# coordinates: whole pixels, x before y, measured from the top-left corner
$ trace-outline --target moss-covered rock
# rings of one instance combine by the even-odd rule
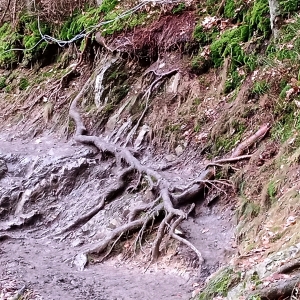
[[[231,268],[225,268],[221,270],[220,270],[216,275],[212,277],[205,288],[195,300],[210,300],[217,296],[219,296],[226,297],[228,292],[230,288],[238,284],[240,280],[240,273],[238,273],[234,272]]]

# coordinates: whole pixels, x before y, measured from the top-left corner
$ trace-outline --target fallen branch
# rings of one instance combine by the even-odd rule
[[[271,128],[269,123],[262,125],[261,127],[258,131],[241,143],[238,146],[234,151],[231,156],[231,158],[235,158],[243,154],[245,151],[247,149],[260,139],[262,139],[266,134],[269,130]]]
[[[219,164],[230,163],[242,160],[250,159],[253,156],[251,155],[241,155],[243,156],[238,156],[227,158],[216,160],[206,165],[205,168],[206,170],[209,167],[218,165]]]

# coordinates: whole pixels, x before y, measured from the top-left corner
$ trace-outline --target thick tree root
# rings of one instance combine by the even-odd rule
[[[85,214],[72,223],[62,230],[59,234],[61,234],[69,231],[75,229],[75,228],[85,224],[86,223],[96,215],[104,206],[105,202],[108,202],[112,200],[126,188],[127,184],[126,180],[128,175],[129,175],[133,172],[133,168],[129,167],[129,168],[124,169],[120,175],[118,177],[117,183],[110,188],[105,194],[101,196],[101,199],[99,203],[89,212]]]
[[[295,270],[300,268],[300,263],[299,258],[295,258],[297,259],[294,259],[281,267],[277,272],[279,274],[288,274],[294,271]]]
[[[145,175],[149,180],[151,186],[155,187],[158,198],[162,200],[164,210],[166,211],[166,217],[161,223],[158,231],[157,236],[152,248],[152,260],[158,259],[159,251],[159,247],[164,236],[167,224],[176,216],[180,217],[180,220],[186,218],[186,214],[180,209],[174,207],[173,203],[180,205],[192,199],[203,187],[203,183],[195,184],[185,192],[177,196],[170,193],[169,190],[170,184],[160,173],[140,163],[140,162],[129,149],[105,141],[99,137],[86,135],[87,132],[77,108],[77,103],[84,94],[86,89],[91,83],[91,77],[85,84],[73,101],[70,107],[69,114],[76,124],[76,130],[74,138],[78,142],[86,144],[91,144],[97,147],[100,151],[109,153],[115,156],[117,161],[123,162],[128,165],[128,169],[123,175],[127,172],[135,170],[140,174]],[[88,248],[84,253],[100,253],[104,251],[110,243],[123,233],[129,231],[134,231],[144,227],[148,222],[154,218],[155,213],[152,213],[147,217],[133,220],[137,212],[134,212],[130,217],[129,223],[122,225],[113,231],[102,241],[93,246]],[[64,230],[67,231],[75,227],[89,219],[97,213],[104,205],[102,200],[97,207]],[[207,175],[201,176],[205,179],[211,178],[213,174],[212,170],[203,172]],[[124,187],[122,183],[117,189],[119,191]],[[161,210],[159,206],[153,208],[154,212],[159,208]]]
[[[157,235],[152,247],[152,256],[151,261],[154,262],[158,259],[159,255],[159,248],[165,233],[165,229],[172,219],[174,215],[172,213],[168,213],[163,220],[160,225],[158,229]]]
[[[255,296],[260,297],[259,299],[263,300],[276,299],[283,299],[286,297],[292,296],[291,295],[295,287],[299,284],[300,280],[300,274],[288,279],[277,281],[272,283],[268,286],[258,290],[251,293],[247,296],[246,300],[249,300],[254,299]]]
[[[198,182],[194,182],[191,186],[192,187],[187,188],[185,191],[178,195],[174,195],[173,198],[173,202],[175,206],[176,207],[177,207],[192,200],[204,189],[205,185],[203,181],[211,179],[214,175],[214,171],[213,168],[208,168],[208,169],[201,173],[199,177],[195,180],[197,181],[198,179]]]

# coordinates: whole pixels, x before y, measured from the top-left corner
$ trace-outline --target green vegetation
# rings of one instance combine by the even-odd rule
[[[186,6],[185,8],[185,3],[183,2],[184,3],[179,3],[172,11],[173,14],[179,14],[181,13],[185,10]]]
[[[213,157],[227,153],[232,150],[241,139],[242,136],[246,129],[246,127],[244,124],[237,121],[234,121],[231,125],[232,129],[234,132],[233,134],[227,133],[223,134],[219,134],[214,143],[214,150],[212,153]]]
[[[90,29],[94,26],[99,22],[101,16],[109,14],[116,6],[118,2],[117,0],[104,0],[100,6],[95,8],[91,8],[84,13],[78,12],[72,16],[65,22],[60,31],[60,38],[63,40],[69,40],[84,30]]]
[[[211,52],[211,56],[214,66],[217,67],[221,66],[223,62],[225,57],[229,56],[231,57],[233,66],[239,66],[247,64],[248,60],[248,56],[242,48],[242,42],[248,41],[250,32],[250,27],[247,25],[243,25],[236,28],[227,30],[216,40],[211,44],[210,48]]]
[[[0,78],[0,90],[4,89],[6,86],[6,77],[2,76]]]
[[[25,78],[21,78],[19,82],[19,89],[22,90],[26,90],[29,85],[29,83],[27,79]]]
[[[251,201],[243,196],[242,195],[243,200],[237,212],[238,219],[242,217],[248,220],[252,219],[258,216],[260,211],[260,205]]]
[[[102,33],[104,36],[113,34],[117,32],[119,32],[125,29],[131,29],[137,26],[142,24],[146,21],[147,17],[147,13],[141,13],[137,14],[134,14],[124,18],[115,20],[114,22],[102,26],[103,30]],[[118,15],[118,12],[113,12],[111,13],[106,15],[104,19],[106,21],[114,20]]]
[[[238,284],[240,280],[240,273],[236,273],[230,268],[226,268],[222,270],[216,275],[211,279],[205,288],[200,294],[198,299],[201,300],[207,300],[212,299],[217,296],[221,296],[226,297],[228,292],[229,288],[234,286]]]
[[[272,201],[270,202],[274,202],[276,200],[277,190],[277,186],[275,182],[276,181],[271,180],[268,185],[267,190],[267,192],[269,199]]]
[[[254,1],[251,7],[246,10],[246,8],[242,1],[227,0],[225,3],[224,12],[225,17],[234,19],[240,21],[241,25],[237,27],[225,30],[221,35],[217,36],[218,31],[216,27],[207,31],[203,27],[200,23],[195,27],[193,38],[202,46],[211,43],[210,48],[210,58],[214,67],[220,67],[223,63],[226,57],[231,57],[231,71],[230,69],[231,78],[228,80],[226,88],[227,92],[234,90],[239,85],[240,79],[237,74],[236,69],[237,67],[246,66],[246,71],[253,71],[257,66],[257,57],[255,53],[248,53],[244,48],[246,42],[250,41],[253,36],[259,36],[266,39],[271,33],[269,17],[269,11],[268,2],[263,0]],[[198,55],[192,60],[192,68],[203,65],[203,59]],[[206,3],[209,14],[215,14],[215,10],[209,11],[210,5],[212,5],[211,1],[209,0]]]
[[[267,38],[271,33],[270,23],[269,16],[269,8],[268,1],[262,0],[258,0],[253,2],[253,6],[252,7],[246,14],[244,19],[245,23],[249,25],[250,29],[250,31],[251,37],[256,31],[258,35],[263,35],[264,38]]]
[[[274,112],[275,117],[277,117],[277,121],[271,131],[271,137],[275,140],[282,143],[286,141],[295,134],[294,133],[300,130],[300,115],[299,110],[294,102],[287,101],[284,99],[279,99],[276,105]],[[299,138],[296,139],[297,144],[299,144]]]
[[[41,41],[41,38],[39,30],[38,23],[36,17],[24,15],[20,19],[19,24],[20,32],[23,31],[22,44],[26,50],[24,53],[25,55],[23,61],[34,62],[39,59],[47,47],[49,45],[45,41]],[[51,32],[50,26],[44,22],[40,22],[40,29],[43,34],[50,34]]]
[[[297,0],[279,0],[279,4],[281,13],[286,14],[294,12],[299,8],[299,1]]]
[[[0,67],[4,68],[8,68],[14,66],[18,62],[18,58],[16,52],[8,50],[17,46],[20,39],[20,35],[12,29],[11,25],[8,23],[4,23],[4,24],[0,29]]]
[[[255,82],[253,87],[251,91],[252,94],[261,95],[265,94],[266,93],[267,93],[270,88],[270,85],[264,80],[256,82]]]
[[[250,282],[256,286],[260,285],[262,282],[259,277],[258,273],[256,271],[251,275],[250,280]]]
[[[242,21],[244,13],[245,13],[245,6],[244,1],[238,0],[227,0],[225,4],[224,11],[224,17],[227,18],[233,19],[237,21]]]
[[[300,38],[299,34],[300,26],[300,17],[298,16],[294,18],[294,22],[282,26],[278,40],[276,43],[274,42],[269,45],[267,49],[266,53],[271,60],[275,60],[276,59],[281,61],[290,60],[294,62],[298,63],[299,59],[300,47]]]
[[[116,18],[123,12],[120,10],[115,10],[118,0],[106,0],[102,2],[100,7],[95,8],[91,8],[84,13],[78,12],[73,15],[65,22],[60,31],[60,38],[64,40],[69,40],[84,30],[88,30],[99,23],[100,19],[104,21],[113,21],[102,26],[101,32],[104,36],[113,34],[121,31],[125,29],[131,29],[137,26],[142,24],[146,21],[147,15],[146,13],[137,13],[133,14],[121,19]]]
[[[236,69],[231,67],[225,83],[225,87],[224,90],[225,94],[229,93],[229,92],[233,91],[238,88],[238,87],[241,83],[244,78],[244,76],[242,76],[235,70]]]

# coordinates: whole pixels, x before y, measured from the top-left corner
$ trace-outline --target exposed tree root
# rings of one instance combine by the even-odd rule
[[[107,235],[105,239],[102,241],[93,245],[86,250],[85,253],[89,253],[94,254],[92,253],[98,254],[102,253],[113,240],[121,234],[125,232],[128,232],[139,229],[143,224],[145,221],[143,218],[136,220],[125,224],[117,228]]]
[[[64,232],[71,230],[89,220],[103,208],[105,200],[108,201],[113,199],[125,190],[126,186],[126,178],[129,173],[133,172],[137,172],[140,178],[145,177],[149,183],[149,188],[156,200],[148,204],[137,207],[128,214],[128,222],[107,234],[104,240],[88,247],[84,251],[85,254],[92,253],[101,254],[111,244],[115,245],[117,239],[126,232],[139,231],[136,238],[134,248],[135,249],[138,242],[141,242],[143,235],[151,220],[154,221],[163,209],[165,212],[165,216],[158,227],[157,234],[152,246],[151,253],[151,261],[155,261],[159,257],[161,244],[163,239],[166,235],[175,239],[183,243],[193,250],[198,256],[200,266],[203,261],[201,254],[190,242],[176,234],[175,229],[188,215],[179,207],[192,202],[204,189],[208,184],[220,189],[216,184],[220,184],[232,187],[230,182],[223,180],[212,180],[216,172],[213,167],[207,166],[191,184],[179,193],[174,192],[170,183],[159,171],[141,163],[136,154],[133,150],[125,146],[132,138],[146,113],[148,103],[138,123],[128,136],[124,147],[116,143],[108,142],[100,137],[87,135],[87,131],[77,108],[77,103],[84,95],[86,90],[92,82],[92,77],[90,77],[70,105],[69,116],[75,121],[76,127],[74,138],[79,143],[94,145],[100,152],[112,154],[118,163],[123,163],[125,170],[118,176],[118,182],[101,200],[98,205],[89,212],[64,229]],[[160,74],[159,78],[155,79],[145,93],[146,101],[149,100],[153,87],[164,77],[178,71],[177,69],[164,74]],[[232,157],[225,162],[231,162],[249,158],[249,156],[237,156]],[[135,219],[141,212],[145,212],[145,215]],[[215,163],[222,163],[226,161],[220,160]],[[259,134],[258,138],[263,135]],[[244,144],[241,148],[245,148]]]
[[[132,129],[128,135],[125,142],[124,146],[126,147],[128,144],[132,139],[140,125],[146,114],[148,110],[149,106],[149,101],[151,94],[152,91],[156,84],[158,84],[165,76],[169,76],[172,75],[178,71],[178,69],[175,69],[161,74],[157,74],[154,70],[153,72],[154,74],[159,76],[158,78],[154,80],[144,94],[142,98],[142,99],[146,99],[146,104],[141,116],[140,117],[136,124]]]
[[[109,143],[96,136],[86,136],[86,129],[83,123],[80,115],[76,107],[78,101],[84,94],[86,88],[90,85],[91,79],[90,78],[76,97],[71,104],[69,114],[76,124],[75,140],[82,143],[95,145],[100,151],[112,154],[115,156],[117,161],[122,161],[127,164],[130,171],[134,170],[141,174],[144,174],[148,179],[151,185],[155,186],[155,191],[158,197],[162,199],[163,207],[166,212],[166,217],[161,223],[158,230],[157,237],[152,248],[152,260],[158,259],[159,251],[159,246],[165,234],[165,230],[168,223],[176,216],[180,217],[180,220],[186,218],[186,214],[180,209],[174,207],[173,202],[176,196],[177,204],[185,203],[198,193],[203,188],[203,184],[194,184],[192,188],[188,189],[184,195],[184,193],[178,196],[172,195],[169,191],[169,182],[158,172],[140,163],[140,162],[128,148],[121,147],[116,144]],[[128,231],[133,231],[145,226],[154,216],[157,210],[162,208],[158,205],[153,208],[154,213],[152,213],[146,217],[137,220],[133,220],[136,214],[136,211],[131,215],[129,223],[122,225],[113,231],[102,241],[91,248],[87,249],[85,253],[100,253],[106,249],[110,242],[111,242],[122,233]],[[100,202],[98,206],[91,212],[87,215],[78,220],[66,229],[69,230],[78,224],[86,220],[92,216],[103,207],[103,202]],[[205,179],[211,178],[213,174],[212,170],[203,172],[207,175],[202,177]]]
[[[152,247],[152,254],[151,261],[153,262],[157,260],[159,256],[159,248],[163,238],[165,234],[165,229],[172,219],[174,215],[172,213],[168,213],[163,220],[160,225],[157,232],[157,235]]]
[[[295,258],[297,259],[294,259],[288,263],[282,266],[277,272],[279,274],[288,274],[295,270],[300,268],[300,263],[299,258]]]
[[[59,234],[61,234],[69,231],[72,230],[77,227],[85,224],[86,223],[98,213],[104,206],[105,202],[111,201],[112,200],[120,193],[125,189],[127,184],[126,180],[128,175],[133,172],[133,168],[130,167],[125,169],[122,172],[118,177],[117,183],[110,188],[105,194],[101,196],[101,199],[99,203],[89,212],[85,214],[79,218],[71,224],[62,230]]]
[[[300,276],[299,274],[295,276],[288,279],[277,281],[272,283],[268,286],[258,290],[251,293],[247,296],[246,300],[254,299],[255,296],[260,297],[259,299],[263,300],[276,299],[283,299],[286,297],[291,296],[292,293],[295,287],[299,284],[300,280]]]
[[[157,203],[159,199],[159,198],[154,201],[150,203],[142,205],[138,207],[131,211],[129,215],[128,214],[128,219],[129,221],[133,221],[137,215],[141,212],[148,210],[154,207]]]
[[[238,156],[222,159],[216,160],[206,165],[206,170],[209,167],[218,165],[219,164],[223,164],[235,162],[242,160],[250,159],[253,156],[251,155],[241,155],[243,156]]]
[[[213,168],[209,168],[201,173],[200,175],[193,184],[180,194],[178,195],[174,195],[173,198],[173,202],[176,207],[177,207],[191,201],[192,200],[204,189],[205,185],[203,181],[211,179],[214,175],[214,171]]]

